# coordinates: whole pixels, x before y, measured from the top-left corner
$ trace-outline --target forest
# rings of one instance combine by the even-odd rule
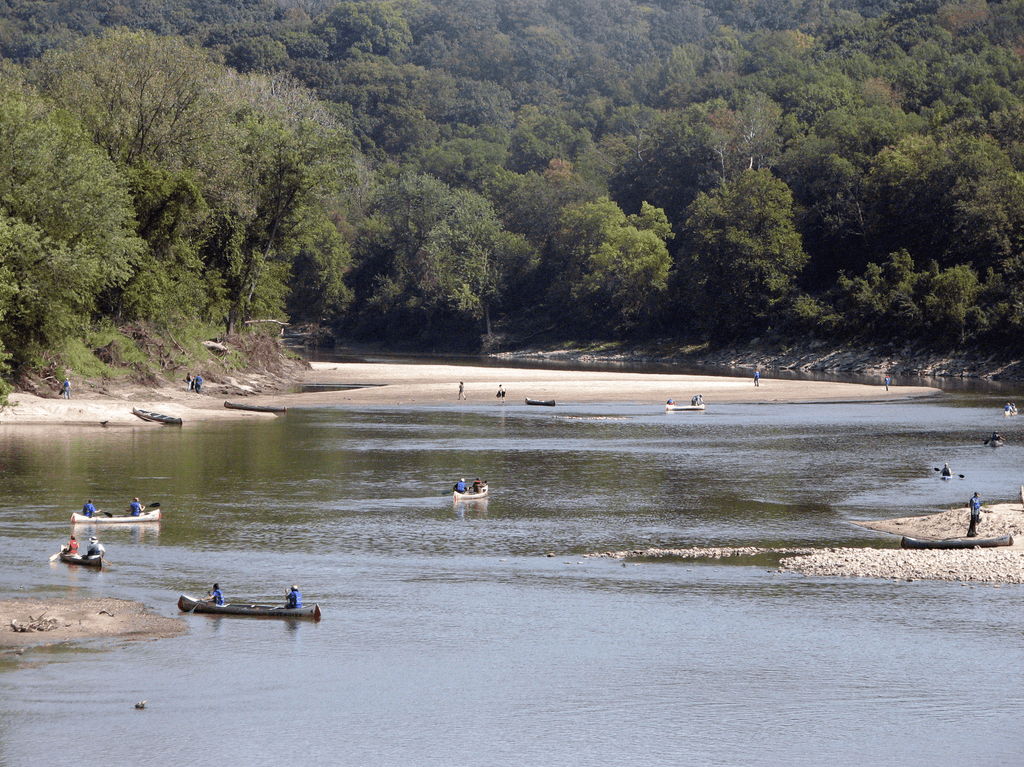
[[[234,334],[249,320],[271,318],[326,328],[337,337],[472,352],[535,340],[660,339],[711,345],[760,340],[895,344],[939,350],[1016,348],[1024,320],[1024,2],[875,0],[454,0],[0,0],[0,351],[7,380],[25,368],[73,359],[139,327],[166,333],[199,326]]]

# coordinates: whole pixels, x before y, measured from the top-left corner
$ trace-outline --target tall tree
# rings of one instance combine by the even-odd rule
[[[696,288],[695,305],[701,315],[699,324],[711,331],[734,337],[772,323],[782,303],[793,296],[795,279],[808,259],[794,224],[792,195],[787,186],[766,170],[748,170],[709,193],[701,193],[690,207],[687,225],[689,245],[687,273]]]

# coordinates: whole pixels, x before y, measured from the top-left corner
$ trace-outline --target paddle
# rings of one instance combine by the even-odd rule
[[[62,552],[59,552],[49,557],[49,562],[53,562],[59,557]]]

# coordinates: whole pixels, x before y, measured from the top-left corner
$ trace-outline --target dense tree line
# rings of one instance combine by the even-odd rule
[[[627,0],[245,0],[121,0],[5,0],[0,6],[0,130],[4,135],[0,199],[0,341],[17,368],[81,328],[101,322],[196,320],[232,327],[256,315],[326,323],[344,334],[475,348],[485,337],[526,338],[545,331],[578,338],[647,336],[723,342],[743,338],[882,340],[947,347],[1012,344],[1024,321],[1024,1],[710,0],[640,4]]]

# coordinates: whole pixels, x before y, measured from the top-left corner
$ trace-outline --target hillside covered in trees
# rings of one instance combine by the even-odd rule
[[[0,339],[10,373],[125,327],[215,326],[231,333],[249,318],[274,318],[325,325],[341,336],[470,350],[549,334],[576,339],[654,337],[721,344],[750,338],[908,344],[936,349],[1015,347],[1024,316],[1024,1],[706,0],[639,3],[628,0],[399,0],[340,2],[300,0],[1,0],[0,10]]]

